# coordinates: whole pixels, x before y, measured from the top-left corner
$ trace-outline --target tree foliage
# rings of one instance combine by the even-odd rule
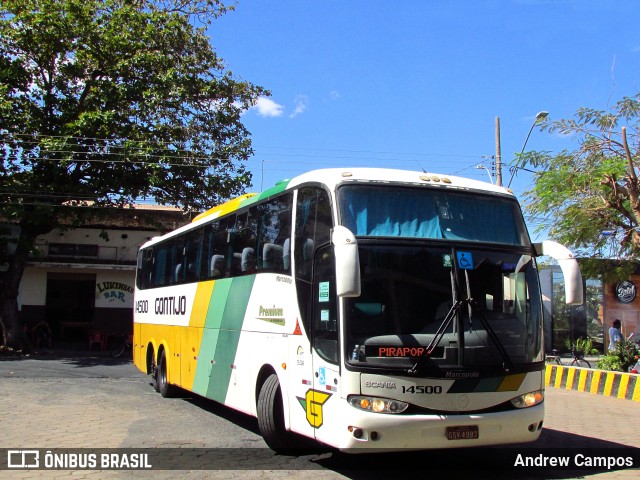
[[[612,258],[637,259],[640,255],[640,185],[638,181],[638,167],[640,140],[639,124],[640,110],[640,95],[623,98],[608,111],[580,107],[572,118],[545,122],[541,128],[553,134],[565,135],[576,142],[577,148],[554,154],[547,152],[528,152],[518,158],[516,167],[521,168],[528,166],[535,167],[533,188],[525,193],[525,209],[532,215],[539,218],[551,237],[574,249],[582,256],[593,258]],[[621,263],[620,267],[623,271],[626,267]]]
[[[36,237],[64,224],[82,222],[86,215],[104,212],[106,206],[125,206],[144,196],[161,204],[177,205],[186,210],[202,210],[243,192],[251,178],[243,163],[252,153],[249,133],[241,122],[241,113],[254,104],[258,96],[269,94],[262,88],[235,77],[217,55],[204,31],[208,23],[231,8],[219,0],[2,0],[0,14],[0,217],[20,225],[21,237],[10,263],[2,296],[2,319],[11,318],[24,263]]]

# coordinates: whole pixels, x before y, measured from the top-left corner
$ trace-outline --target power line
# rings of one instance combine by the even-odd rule
[[[262,146],[254,146],[254,148],[276,149],[287,150],[317,151],[324,152],[340,152],[353,153],[376,154],[386,155],[427,156],[449,157],[472,158],[482,158],[482,155],[472,155],[450,154],[415,152],[395,152],[383,151],[361,150],[339,149],[312,148],[310,147],[284,147]]]

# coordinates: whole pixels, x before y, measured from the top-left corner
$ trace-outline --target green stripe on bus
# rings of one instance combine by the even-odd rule
[[[193,389],[218,402],[224,402],[227,392],[245,314],[255,278],[255,274],[228,280],[221,280],[217,281],[212,293],[209,311],[207,315]]]
[[[286,179],[280,181],[270,188],[253,197],[249,198],[241,203],[240,208],[244,207],[282,192],[286,189],[291,179]]]
[[[218,338],[220,330],[216,328],[205,328],[203,332],[194,381],[193,384],[193,391],[199,395],[206,396],[212,376],[215,359],[216,346],[218,342]]]

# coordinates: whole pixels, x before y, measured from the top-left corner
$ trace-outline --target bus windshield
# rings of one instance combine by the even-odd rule
[[[535,262],[530,255],[477,248],[465,248],[395,245],[391,242],[377,243],[362,241],[359,247],[361,267],[361,293],[359,297],[345,299],[346,356],[352,364],[364,367],[414,368],[417,364],[431,371],[441,369],[470,369],[495,368],[499,369],[538,362],[542,360],[542,310]]]
[[[464,192],[457,192],[442,188],[408,187],[404,185],[392,186],[391,185],[343,185],[338,191],[338,198],[342,223],[357,236],[376,237],[398,237],[451,240],[497,243],[511,245],[528,245],[528,237],[520,209],[516,201],[512,199]]]

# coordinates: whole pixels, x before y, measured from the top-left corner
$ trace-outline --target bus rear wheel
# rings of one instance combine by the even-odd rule
[[[166,356],[164,350],[160,353],[160,356],[156,370],[156,381],[157,389],[161,396],[165,398],[169,398],[175,396],[176,392],[176,387],[168,382],[167,377],[167,365]]]
[[[265,441],[270,448],[278,453],[290,453],[293,448],[293,435],[285,429],[281,388],[276,374],[271,374],[263,384],[258,395],[257,410],[257,418],[260,431]]]

